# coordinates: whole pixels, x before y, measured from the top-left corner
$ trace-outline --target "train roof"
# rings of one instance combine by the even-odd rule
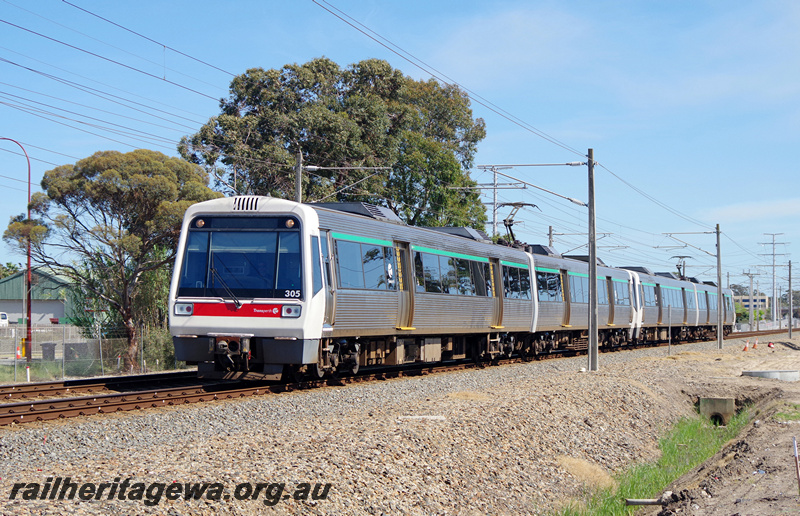
[[[646,267],[642,266],[624,266],[618,268],[627,270],[631,271],[646,274],[651,276],[655,275],[652,271],[652,270]]]
[[[569,259],[589,263],[589,255],[561,255],[565,259]],[[596,261],[598,266],[602,266],[606,267],[607,265],[598,257],[596,257]]]
[[[312,207],[320,207],[338,211],[361,215],[386,222],[391,222],[399,224],[405,224],[394,212],[387,208],[364,202],[344,202],[342,203],[313,203],[308,205]]]

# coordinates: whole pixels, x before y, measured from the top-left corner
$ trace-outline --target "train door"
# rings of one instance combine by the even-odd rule
[[[502,270],[498,260],[494,258],[491,258],[489,263],[492,288],[493,309],[492,328],[497,329],[503,328],[503,285]]]
[[[682,301],[683,305],[683,313],[682,324],[685,325],[689,323],[689,317],[688,313],[689,309],[689,300],[688,298],[690,294],[686,288],[681,288],[681,296],[680,300]]]
[[[605,293],[605,302],[608,307],[608,315],[606,323],[609,327],[614,325],[615,308],[613,301],[613,284],[610,276],[607,276],[599,280],[599,284],[603,284]],[[599,294],[598,299],[602,299]],[[598,293],[600,292],[600,288],[598,288]]]
[[[396,277],[399,297],[398,306],[398,317],[396,323],[396,328],[400,330],[409,330],[413,329],[414,300],[414,280],[412,273],[410,246],[408,242],[395,242],[394,250],[396,257],[396,267],[397,265]]]
[[[628,271],[630,281],[631,295],[631,305],[632,309],[631,313],[630,330],[629,335],[631,339],[638,339],[639,337],[643,319],[643,298],[641,294],[641,286],[640,279],[637,273],[630,271]]]
[[[614,326],[614,296],[613,292],[614,288],[611,282],[611,276],[606,276],[606,277],[598,279],[597,286],[597,302],[599,303],[605,295],[605,303],[608,307],[608,315],[606,325],[610,326]],[[601,295],[600,285],[603,285],[603,290]]]
[[[663,291],[660,284],[656,283],[655,287],[656,297],[657,295],[658,314],[656,324],[659,325],[663,324],[665,316],[666,316],[665,309],[666,304],[663,295]]]
[[[336,291],[335,293],[333,272],[332,261],[327,230],[320,230],[320,244],[322,255],[324,272],[325,308],[323,326],[332,326],[334,322]]]
[[[645,307],[643,286],[640,280],[638,284],[638,290],[639,290],[638,294],[640,302],[640,324],[644,324],[645,320]]]

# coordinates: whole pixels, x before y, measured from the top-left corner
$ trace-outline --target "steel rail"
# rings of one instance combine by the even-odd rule
[[[525,357],[513,356],[478,362],[467,360],[452,363],[436,364],[417,363],[400,366],[387,366],[358,375],[272,384],[239,382],[199,384],[188,386],[78,397],[36,400],[14,403],[0,404],[0,426],[5,425],[91,415],[221,400],[312,389],[324,386],[341,386],[346,384],[455,371],[482,367],[487,364],[507,364],[528,361],[570,357],[585,353],[585,349],[575,349],[560,353],[551,353]],[[606,351],[623,351],[645,347],[657,347],[666,346],[666,341],[654,344],[619,346]],[[740,338],[746,334],[730,334],[727,339]],[[764,331],[756,335],[766,335]],[[785,332],[774,331],[768,334]]]
[[[196,370],[164,373],[154,373],[131,376],[80,379],[48,382],[25,383],[0,386],[0,400],[39,398],[46,396],[58,396],[75,393],[96,393],[123,388],[130,388],[139,384],[156,383],[196,379]]]

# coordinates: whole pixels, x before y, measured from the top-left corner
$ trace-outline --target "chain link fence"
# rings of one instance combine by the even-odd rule
[[[783,319],[774,322],[770,320],[763,320],[754,322],[751,329],[751,324],[744,322],[735,324],[736,331],[748,331],[771,330],[780,330],[782,329],[788,331],[789,321],[787,317]],[[800,319],[796,318],[792,318],[792,328],[797,328],[800,323]]]
[[[114,328],[91,332],[84,328],[68,325],[32,326],[31,339],[31,361],[26,360],[24,342],[26,326],[14,326],[0,328],[0,384],[29,381],[34,382],[87,377],[130,374],[186,368],[185,363],[176,361],[171,339],[167,330],[160,328],[152,329],[145,327],[139,328],[140,343],[136,366],[125,368],[124,356],[128,346],[125,328]]]

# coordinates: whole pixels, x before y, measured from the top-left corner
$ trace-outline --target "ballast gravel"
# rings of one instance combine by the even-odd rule
[[[264,514],[543,514],[592,489],[612,482],[610,475],[636,462],[657,459],[657,438],[674,420],[693,413],[693,398],[700,390],[716,389],[696,364],[741,351],[740,342],[733,340],[721,354],[715,342],[673,346],[670,358],[665,347],[600,354],[600,372],[580,372],[587,362],[585,356],[403,378],[258,397],[40,423],[29,423],[0,428],[0,514]],[[109,484],[91,499],[41,499],[45,484],[67,479],[79,486]],[[185,499],[185,484],[210,484],[200,499]],[[168,499],[167,488],[177,482],[179,496]],[[120,496],[122,482],[127,480],[127,491]],[[719,377],[734,376],[724,369]],[[32,483],[43,487],[34,493]]]

